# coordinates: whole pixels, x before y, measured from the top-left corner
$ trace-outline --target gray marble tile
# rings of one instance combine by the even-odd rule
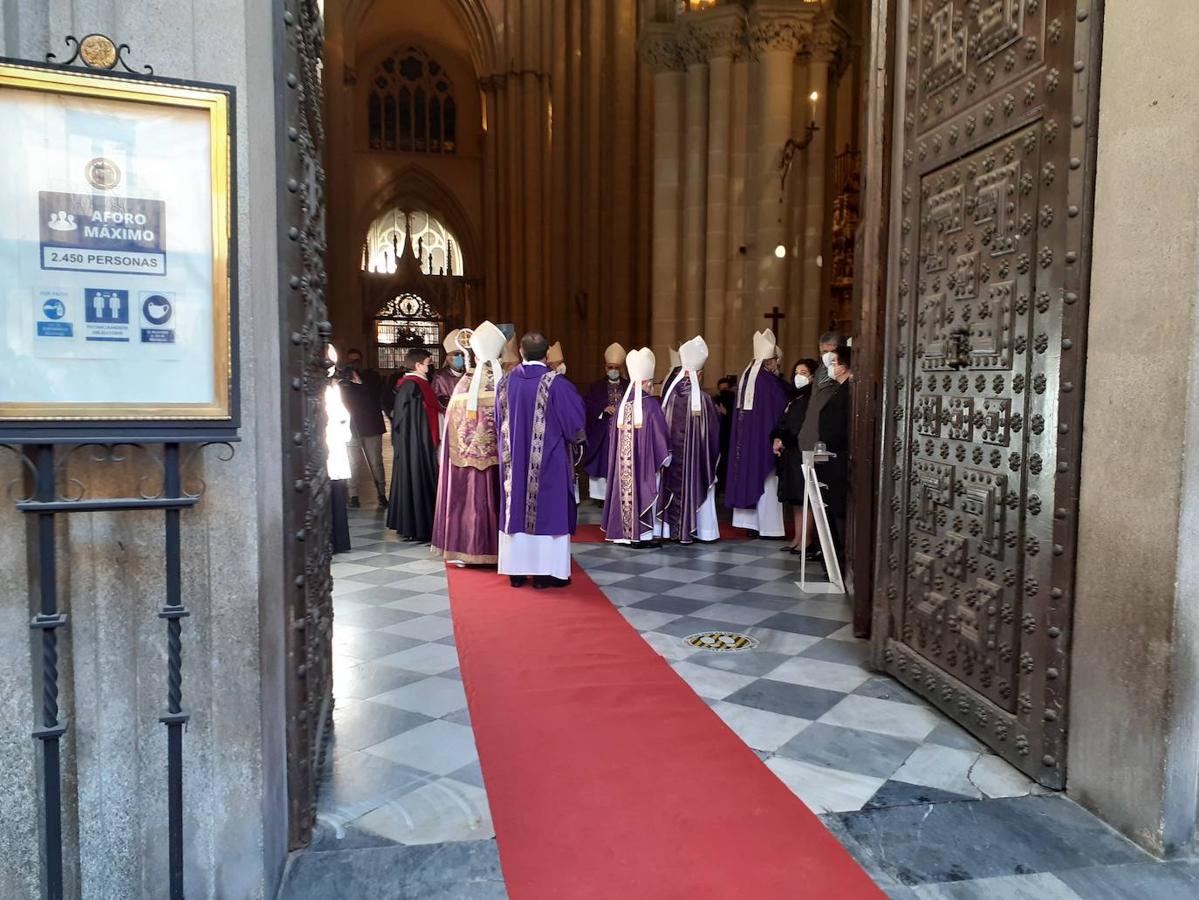
[[[738,633],[748,633],[745,627],[732,622],[705,619],[691,616],[684,616],[665,624],[654,631],[682,638],[699,633],[714,631],[726,631]]]
[[[414,592],[386,585],[376,585],[364,584],[362,588],[345,595],[355,603],[373,606],[381,606],[389,604],[408,596],[413,596]],[[343,595],[335,590],[335,618],[338,612],[338,599]],[[349,586],[353,583],[342,580],[339,584]]]
[[[759,679],[753,683],[722,698],[729,702],[805,719],[815,720],[842,701],[846,695],[841,693],[764,679]]]
[[[842,816],[842,823],[864,849],[900,882],[911,885],[1055,872],[1092,866],[1144,862],[1149,857],[1075,804],[1063,798],[1027,797],[962,803],[947,803],[924,806],[903,806],[850,813]]]
[[[863,668],[869,669],[870,649],[869,642],[863,641],[850,642],[842,640],[825,639],[802,653],[806,657],[850,665],[857,665]]]
[[[421,674],[383,666],[373,662],[365,662],[360,665],[343,669],[335,667],[333,689],[334,695],[338,702],[359,699],[370,699],[421,680],[425,677]]]
[[[426,772],[365,752],[351,752],[337,756],[329,766],[323,779],[318,811],[340,823],[352,822],[376,808],[419,788],[430,780]]]
[[[684,598],[701,601],[707,604],[722,602],[729,599],[730,593],[727,589],[690,583],[676,586],[665,592],[667,596]]]
[[[918,746],[916,742],[887,735],[834,726],[822,723],[815,723],[779,749],[779,755],[824,766],[881,778],[890,778]]]
[[[952,722],[946,722],[939,725],[925,738],[929,742],[959,749],[972,750],[982,753],[986,750],[985,746],[961,727]]]
[[[337,633],[336,628],[333,644],[335,654],[344,654],[366,661],[373,661],[385,656],[418,646],[422,641],[376,629],[361,629],[344,637]]]
[[[1052,874],[1031,874],[920,886],[913,889],[913,893],[918,900],[1085,900]]]
[[[632,608],[682,616],[688,616],[708,605],[701,600],[676,596],[651,596],[634,604]]]
[[[406,582],[405,573],[395,571],[391,569],[383,568],[348,576],[347,580],[381,586],[398,586]]]
[[[607,571],[633,575],[640,575],[661,567],[658,562],[637,558],[629,558],[630,551],[625,549],[623,557],[604,561],[594,568],[598,571]]]
[[[783,654],[756,649],[740,651],[696,651],[688,660],[693,663],[745,675],[761,676],[775,669],[789,658]]]
[[[364,629],[374,629],[397,623],[411,617],[404,611],[378,607],[356,609],[350,612],[335,614],[336,619],[345,624]]]
[[[864,809],[878,809],[896,806],[917,805],[926,806],[937,803],[972,801],[977,798],[944,791],[934,788],[895,781],[887,781],[866,805]]]
[[[1056,873],[1058,878],[1085,900],[1127,900],[1133,898],[1148,900],[1193,900],[1199,896],[1199,861],[1150,862],[1094,868],[1075,869]]]
[[[883,675],[874,675],[853,692],[857,695],[909,703],[921,706],[928,706],[927,702],[913,693],[889,676]],[[961,749],[970,749],[966,746]]]
[[[762,585],[761,580],[721,573],[712,575],[695,583],[704,586],[709,586],[721,588],[730,591],[749,591]]]
[[[779,613],[758,623],[760,627],[800,634],[824,637],[842,628],[842,623],[832,620],[788,613]]]
[[[429,717],[413,712],[399,709],[379,703],[364,700],[338,703],[334,711],[333,741],[340,750],[361,750],[430,721]]]

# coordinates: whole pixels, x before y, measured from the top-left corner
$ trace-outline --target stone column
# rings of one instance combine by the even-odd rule
[[[1127,835],[1158,854],[1194,854],[1199,788],[1199,411],[1199,235],[1194,226],[1199,180],[1192,149],[1199,140],[1199,110],[1190,91],[1162,89],[1199,83],[1199,19],[1175,4],[1107,4],[1104,13],[1088,324],[1050,351],[1078,370],[1085,352],[1086,405],[1084,413],[1070,705],[1069,794]],[[1071,155],[1089,165],[1085,137],[1097,127],[1092,119],[1062,120],[1060,140],[1071,140]],[[1060,211],[1074,222],[1066,251],[1085,250],[1086,206]],[[1125,373],[1128,360],[1151,360],[1155,377],[1129,379]],[[1080,17],[1087,27],[1098,27],[1098,16]]]
[[[749,216],[751,206],[749,172],[751,143],[749,106],[751,61],[747,56],[734,60],[732,67],[732,97],[730,119],[729,213],[728,218],[729,227],[727,247],[728,261],[723,299],[722,338],[724,345],[723,355],[713,354],[708,367],[720,375],[741,371],[749,357],[751,329],[745,327],[743,316],[747,286],[747,272],[748,246],[750,241]]]
[[[771,325],[762,317],[777,305],[782,310],[786,305],[788,267],[786,258],[775,254],[779,246],[788,247],[787,209],[781,194],[779,164],[786,142],[793,136],[792,115],[795,55],[803,43],[805,32],[805,18],[798,16],[787,7],[769,8],[757,5],[750,12],[750,42],[757,69],[756,113],[758,120],[756,153],[751,160],[751,178],[756,226],[754,240],[748,250],[754,271],[752,293],[741,330],[756,331]],[[778,335],[785,348],[795,344],[792,322],[782,320]]]
[[[661,359],[667,359],[669,346],[675,338],[680,319],[680,258],[682,234],[682,157],[684,77],[682,58],[671,25],[652,25],[644,31],[641,47],[642,57],[654,69],[654,137],[653,240],[651,346]]]
[[[793,176],[803,184],[803,231],[800,246],[800,268],[802,282],[793,293],[797,302],[792,304],[795,317],[790,336],[798,341],[796,345],[799,349],[815,351],[818,337],[825,323],[820,321],[821,309],[822,266],[831,263],[821,258],[824,242],[825,222],[827,145],[831,126],[828,115],[829,103],[829,70],[834,55],[827,46],[817,45],[810,50],[807,62],[807,98],[815,92],[817,98],[814,107],[809,99],[803,106],[818,127],[811,143],[793,167]],[[804,126],[810,120],[805,117]]]
[[[730,244],[730,185],[732,161],[732,125],[734,74],[734,60],[745,47],[745,17],[741,7],[729,6],[706,13],[697,21],[696,32],[704,44],[709,61],[707,155],[708,159],[704,291],[702,332],[709,347],[712,374],[706,380],[710,385],[725,372],[723,368],[727,337],[724,321],[730,257],[737,249]],[[680,340],[690,339],[691,333],[680,335]]]
[[[669,342],[673,347],[690,338],[701,328],[703,320],[706,237],[708,213],[707,204],[709,111],[708,106],[708,66],[704,47],[690,34],[683,44],[686,64],[684,118],[683,254],[680,261],[682,288],[678,329]]]

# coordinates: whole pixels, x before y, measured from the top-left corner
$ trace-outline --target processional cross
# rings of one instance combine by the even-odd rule
[[[775,334],[777,338],[779,331],[779,321],[786,318],[786,314],[779,310],[778,306],[774,306],[771,312],[765,314],[764,318],[772,320],[772,330]]]

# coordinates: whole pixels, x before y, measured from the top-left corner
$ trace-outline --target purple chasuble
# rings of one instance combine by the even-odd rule
[[[437,398],[440,409],[443,413],[447,409],[449,401],[457,385],[462,378],[463,373],[454,370],[448,366],[442,366],[435,371],[430,380],[431,385]]]
[[[606,378],[591,384],[584,399],[586,410],[586,449],[584,457],[584,471],[590,478],[603,478],[607,476],[609,464],[609,433],[610,419],[615,418],[604,413],[607,406],[618,408],[629,384],[628,380],[623,378],[616,382],[611,382]]]
[[[755,508],[763,494],[766,480],[775,470],[775,459],[772,449],[771,433],[787,404],[787,392],[783,382],[763,367],[757,375],[753,410],[747,411],[742,409],[746,387],[745,379],[738,389],[737,407],[734,412],[731,429],[725,503],[731,508]]]
[[[500,530],[510,535],[521,533],[548,536],[574,534],[577,520],[574,467],[583,438],[584,408],[577,390],[566,378],[541,365],[526,364],[514,368],[501,381],[496,397],[500,444]]]
[[[682,373],[663,406],[670,437],[672,463],[663,474],[659,493],[661,517],[670,527],[670,536],[682,543],[692,543],[697,533],[697,515],[716,481],[720,450],[720,416],[710,395],[700,391],[700,413],[693,413],[691,407],[692,385],[689,377]]]
[[[602,527],[609,540],[640,541],[643,534],[653,530],[658,491],[657,477],[663,465],[670,456],[670,446],[668,428],[659,400],[646,394],[643,398],[643,425],[639,428],[633,425],[634,405],[632,397],[624,408],[622,422],[613,415],[610,430],[610,452]]]
[[[441,450],[441,462],[432,545],[446,560],[472,564],[494,564],[498,561],[499,503],[498,428],[496,424],[494,387],[490,368],[486,368],[477,411],[473,416],[466,407],[472,379],[462,377],[455,388],[446,413],[446,434]]]

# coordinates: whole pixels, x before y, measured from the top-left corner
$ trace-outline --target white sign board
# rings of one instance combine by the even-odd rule
[[[228,96],[220,91],[0,65],[0,118],[6,134],[0,148],[0,281],[0,417],[8,420],[229,419],[231,351],[230,288],[228,276],[229,188]]]

